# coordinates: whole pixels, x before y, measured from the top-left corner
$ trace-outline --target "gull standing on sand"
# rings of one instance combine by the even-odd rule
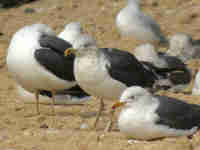
[[[163,34],[160,29],[160,26],[153,20],[151,16],[147,15],[144,14],[140,9],[140,0],[127,0],[127,5],[125,8],[121,9],[116,18],[116,24],[122,36],[130,36],[135,37],[136,40],[141,41],[145,43],[151,43],[155,45],[167,45],[168,47],[168,41]]]
[[[80,37],[82,38],[77,39],[74,45],[73,44],[73,49],[71,48],[65,51],[66,56],[72,53],[76,54],[74,68],[74,73],[76,80],[80,86],[84,90],[89,94],[95,96],[100,99],[101,104],[98,112],[96,120],[94,126],[96,127],[100,115],[103,108],[103,99],[115,100],[116,98],[118,99],[123,91],[128,87],[134,85],[138,85],[147,88],[151,88],[157,78],[155,74],[151,70],[147,70],[133,55],[128,52],[113,48],[97,48],[97,46],[91,43],[85,43],[86,38]]]
[[[183,91],[184,88],[190,83],[192,76],[191,72],[187,67],[182,60],[175,56],[171,56],[166,53],[162,52],[156,52],[155,48],[153,45],[149,44],[143,44],[135,48],[134,53],[134,54],[138,60],[140,60],[143,64],[148,65],[155,66],[154,69],[155,72],[160,76],[160,80],[156,83],[160,84],[160,86],[167,86],[172,91]],[[157,69],[158,67],[159,69],[159,70]]]
[[[153,95],[146,90],[142,88],[137,86],[132,86],[134,87],[127,88],[123,93],[120,98],[120,102],[115,103],[112,108],[114,109],[122,105],[125,105],[120,114],[118,121],[118,126],[121,132],[130,137],[135,139],[144,140],[149,140],[161,138],[165,137],[184,136],[190,136],[196,133],[200,126],[200,106],[193,104],[189,104],[182,101],[164,96]]]
[[[75,79],[73,73],[73,66],[74,56],[72,55],[68,57],[63,56],[64,51],[72,46],[71,44],[57,37],[51,28],[46,25],[42,24],[34,24],[32,25],[23,27],[23,28],[16,32],[12,38],[8,49],[7,62],[8,70],[20,86],[26,90],[30,92],[35,93],[36,105],[37,113],[39,113],[39,95],[41,91],[48,91],[52,99],[52,111],[54,115],[54,111],[55,95],[57,90],[61,90],[70,88],[76,85]]]

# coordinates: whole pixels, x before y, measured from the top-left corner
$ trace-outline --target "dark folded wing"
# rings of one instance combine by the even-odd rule
[[[114,79],[124,83],[125,85],[130,86],[135,85],[139,85],[143,87],[151,87],[155,81],[156,77],[153,72],[144,68],[142,64],[131,54],[129,52],[123,51],[116,49],[107,48],[103,48],[101,49],[100,49],[105,57],[106,57],[110,64],[106,66],[109,74]]]
[[[200,124],[200,106],[198,105],[192,104],[188,104],[182,101],[172,98],[170,98],[166,96],[156,96],[156,97],[160,103],[160,104],[156,111],[160,118],[158,119],[156,123],[159,124],[166,125],[172,128],[181,129],[190,129],[196,126],[199,126]]]
[[[74,56],[64,57],[66,56],[61,55],[58,53],[50,49],[41,48],[36,50],[34,55],[36,59],[39,63],[40,64],[50,72],[57,76],[58,77],[64,80],[70,81],[74,81],[75,79],[73,72],[73,70]]]
[[[72,47],[72,45],[68,42],[62,39],[55,36],[52,36],[44,34],[40,36],[39,42],[41,46],[41,47],[45,48],[49,48],[55,50],[53,51],[57,51],[57,53],[61,53],[59,54],[64,55],[64,51],[67,49]]]

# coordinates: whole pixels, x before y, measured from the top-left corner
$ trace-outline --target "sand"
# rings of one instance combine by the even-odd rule
[[[115,17],[117,13],[125,4],[125,0],[39,0],[39,1],[21,6],[16,8],[12,8],[5,10],[0,8],[0,19],[1,25],[0,32],[4,34],[0,36],[0,79],[1,83],[0,88],[0,150],[62,150],[66,149],[77,150],[98,150],[102,149],[117,150],[129,149],[134,150],[200,150],[200,135],[195,135],[191,141],[185,137],[173,138],[167,138],[155,141],[134,143],[117,130],[116,123],[111,133],[104,133],[103,130],[108,119],[108,110],[113,102],[106,100],[106,109],[96,131],[91,128],[95,118],[95,114],[98,108],[98,101],[93,100],[84,105],[72,106],[56,106],[56,116],[51,116],[50,106],[46,105],[40,105],[41,115],[36,115],[35,104],[26,104],[16,95],[15,88],[16,84],[7,71],[5,64],[5,59],[8,45],[13,33],[25,25],[39,22],[47,24],[53,28],[58,33],[63,29],[64,25],[72,21],[78,21],[82,23],[88,32],[94,36],[101,47],[114,47],[129,50],[131,53],[138,43],[134,39],[122,38],[117,31],[115,24]],[[200,18],[199,14],[200,4],[200,0],[144,0],[142,7],[144,11],[150,14],[157,20],[165,34],[169,36],[177,32],[183,32],[191,34],[194,39],[198,39],[200,30]],[[200,104],[200,96],[193,96],[180,93],[176,94],[164,91],[161,91],[160,94],[180,98],[190,103]],[[190,68],[195,69],[200,67],[200,61],[193,60],[188,63]],[[31,8],[35,9],[35,13],[23,13],[26,8]],[[89,127],[85,129],[80,129],[81,124],[87,124]],[[191,90],[191,86],[187,89]],[[116,118],[119,113],[116,113]]]

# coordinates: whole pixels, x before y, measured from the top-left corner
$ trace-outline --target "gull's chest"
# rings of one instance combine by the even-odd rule
[[[82,57],[75,60],[75,65],[74,70],[75,76],[77,81],[83,84],[97,84],[105,79],[107,72],[106,70],[104,61],[100,61],[100,59],[99,58],[95,58],[91,56],[86,56],[88,57]]]

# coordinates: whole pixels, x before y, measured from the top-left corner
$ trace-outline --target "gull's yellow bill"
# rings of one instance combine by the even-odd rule
[[[64,53],[65,56],[68,56],[72,54],[74,50],[73,48],[69,48],[65,50]]]
[[[116,103],[112,105],[112,109],[115,109],[126,104],[126,102],[121,102],[120,101],[116,102]]]

